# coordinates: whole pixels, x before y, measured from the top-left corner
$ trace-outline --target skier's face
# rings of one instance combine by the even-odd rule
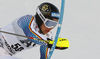
[[[42,25],[40,27],[43,33],[46,34],[51,30],[54,28],[47,28],[43,22]],[[53,19],[55,21],[59,21],[57,19]]]
[[[47,28],[43,22],[42,25],[40,27],[43,33],[46,34],[51,30],[53,29],[51,28]]]

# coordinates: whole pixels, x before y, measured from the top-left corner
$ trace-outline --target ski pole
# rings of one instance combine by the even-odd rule
[[[45,40],[38,39],[33,37],[30,37],[18,34],[8,32],[4,31],[1,31],[0,29],[0,32],[13,35],[23,37],[31,39],[34,39],[47,42],[49,43],[49,41]]]

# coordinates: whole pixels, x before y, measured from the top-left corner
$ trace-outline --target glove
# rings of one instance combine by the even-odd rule
[[[48,42],[49,40],[48,47],[49,48],[51,49],[53,42],[51,39],[47,38]]]
[[[69,43],[68,39],[64,38],[58,38],[58,39],[55,49],[63,50],[68,48],[69,47]],[[48,46],[48,48],[52,49],[51,48],[53,44],[54,40],[52,42],[52,40],[48,38],[47,40],[49,41]]]

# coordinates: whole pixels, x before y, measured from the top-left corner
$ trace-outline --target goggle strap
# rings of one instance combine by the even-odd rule
[[[44,23],[45,20],[45,17],[43,15],[40,11],[38,7],[37,10],[36,10],[38,14]]]

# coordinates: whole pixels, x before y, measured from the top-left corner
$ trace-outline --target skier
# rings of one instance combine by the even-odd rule
[[[7,59],[17,59],[17,58],[7,57],[8,56],[11,56],[17,53],[18,52],[22,51],[26,49],[27,49],[40,45],[40,59],[47,59],[47,57],[49,53],[49,51],[52,46],[53,45],[48,43],[48,42],[42,40],[46,40],[53,41],[53,36],[51,30],[58,24],[59,18],[60,14],[59,16],[59,11],[57,7],[54,5],[50,3],[46,2],[41,4],[37,7],[35,16],[31,15],[26,15],[19,18],[13,21],[13,22],[9,24],[5,27],[0,29],[1,31],[5,31],[11,33],[13,33],[29,37],[33,37],[31,38],[27,38],[18,36],[5,33],[1,33],[0,31],[0,56],[4,56],[5,56],[8,58]],[[5,57],[4,58],[2,57],[2,59],[6,59]],[[36,40],[39,39],[41,40]]]

